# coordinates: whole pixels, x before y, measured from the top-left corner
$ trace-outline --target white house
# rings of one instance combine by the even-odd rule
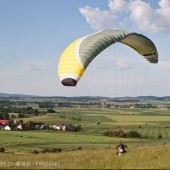
[[[11,130],[11,127],[7,125],[7,126],[4,127],[4,130]]]
[[[53,125],[53,128],[57,130],[61,130],[61,125]]]
[[[19,130],[22,130],[23,129],[21,124],[17,126],[18,131]]]

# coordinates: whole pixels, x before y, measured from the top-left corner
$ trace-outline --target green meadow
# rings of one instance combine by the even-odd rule
[[[69,151],[67,152],[39,154],[15,153],[0,153],[0,159],[1,157],[0,165],[0,169],[147,169],[145,170],[152,169],[170,169],[169,155],[170,151],[170,146],[168,143],[167,145],[147,146],[129,148],[127,149],[128,153],[124,155],[119,156],[115,156],[115,150],[112,148],[107,148],[79,150]]]
[[[55,108],[56,113],[47,113],[41,116],[36,116],[28,118],[23,118],[24,122],[30,120],[40,122],[44,122],[46,125],[56,123],[71,123],[75,125],[81,124],[82,130],[78,132],[71,132],[48,130],[42,130],[20,131],[0,131],[1,135],[1,143],[7,150],[12,152],[16,150],[18,152],[30,152],[34,150],[39,150],[45,148],[60,148],[63,150],[68,150],[75,149],[81,146],[83,149],[92,148],[98,148],[113,147],[117,144],[122,140],[125,144],[131,146],[137,146],[142,139],[144,145],[156,144],[167,143],[170,141],[170,121],[169,110],[153,109],[119,109],[103,108],[105,109],[93,108],[89,109],[85,108]],[[105,131],[117,131],[121,129],[125,132],[132,131],[136,131],[141,134],[142,138],[141,139],[133,138],[119,138],[102,136]],[[158,139],[158,135],[162,135],[162,138]]]
[[[45,130],[15,131],[8,131],[0,130],[1,139],[0,144],[1,146],[5,147],[5,153],[0,153],[1,161],[10,161],[15,162],[19,161],[28,162],[33,161],[32,165],[24,168],[56,169],[59,168],[75,169],[84,168],[92,168],[96,169],[101,168],[123,169],[130,168],[132,169],[137,168],[151,169],[162,168],[170,168],[167,158],[168,154],[165,150],[169,150],[170,136],[170,111],[166,109],[136,109],[138,108],[130,109],[97,108],[67,108],[55,107],[56,113],[46,113],[45,115],[29,117],[30,118],[21,118],[26,121],[44,122],[46,125],[56,123],[70,123],[76,126],[76,125],[81,124],[82,129],[78,132],[71,132],[51,130],[43,129]],[[125,132],[132,131],[136,131],[141,134],[141,138],[120,138],[103,136],[103,133],[107,131],[117,131],[121,129]],[[127,146],[128,153],[120,158],[115,156],[115,148],[121,141]],[[35,161],[41,161],[47,162],[56,160],[61,163],[58,167],[54,166],[49,167],[40,165],[35,165]],[[55,148],[59,148],[63,151],[59,153],[42,153],[42,150],[47,149],[51,150]],[[14,168],[18,169],[24,167],[16,165],[10,168]],[[9,167],[0,166],[0,168],[9,168]],[[163,138],[157,138],[160,134]],[[70,160],[70,157],[78,158]],[[136,153],[136,150],[141,153],[140,154]],[[36,150],[38,154],[33,153]],[[144,164],[140,162],[144,160]],[[155,164],[157,161],[157,167]]]

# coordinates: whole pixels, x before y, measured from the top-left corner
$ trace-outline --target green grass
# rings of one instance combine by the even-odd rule
[[[39,150],[45,148],[61,148],[64,150],[75,149],[79,147],[80,146],[84,148],[102,148],[110,146],[113,146],[113,144],[121,142],[119,138],[116,138],[106,137],[102,135],[96,135],[90,134],[92,135],[86,134],[77,133],[65,132],[61,132],[49,130],[40,130],[38,131],[0,131],[1,135],[1,146],[3,146],[10,152],[30,152],[34,150],[35,149]],[[138,143],[138,139],[124,139],[125,142],[131,142]]]
[[[60,166],[56,168],[73,168],[71,169],[85,168],[104,169],[102,168],[118,169],[139,168],[143,169],[170,168],[168,160],[170,151],[169,145],[161,145],[164,143],[170,143],[170,114],[169,110],[157,109],[122,109],[100,108],[61,108],[55,107],[56,113],[48,113],[45,115],[23,118],[24,121],[29,121],[44,122],[45,124],[62,123],[71,123],[75,125],[81,124],[82,130],[78,132],[67,132],[48,130],[17,131],[6,131],[0,130],[1,139],[0,146],[4,146],[8,153],[0,154],[1,161],[33,161],[31,162],[40,161],[60,161]],[[109,130],[111,131],[123,129],[126,132],[134,130],[142,135],[142,139],[128,138],[116,138],[103,136],[103,133]],[[120,160],[120,157],[115,157],[115,146],[122,140],[128,147],[128,154],[124,156]],[[45,148],[51,149],[54,148],[61,148],[63,153],[32,154],[33,149],[40,151]],[[33,166],[27,168],[43,168],[48,169],[57,167]],[[138,152],[135,151],[137,145],[138,147],[141,139],[145,147],[138,148]],[[162,134],[163,139],[158,139],[158,135]],[[11,168],[19,169],[20,167],[15,166]],[[76,150],[80,147],[82,147],[81,151]],[[81,117],[81,122],[77,119]],[[100,121],[100,125],[96,123]],[[65,118],[60,117],[65,115]],[[8,154],[12,152],[15,154]],[[75,117],[77,120],[73,120]],[[105,149],[110,148],[112,149]]]
[[[106,149],[94,149],[80,150],[65,152],[58,153],[34,154],[18,154],[2,153],[0,154],[1,162],[10,163],[8,166],[1,166],[0,168],[5,169],[169,169],[170,167],[169,155],[170,151],[170,145],[159,145],[155,146],[147,146],[139,147],[127,148],[128,153],[124,155],[119,156],[115,156],[116,151],[114,147]]]
[[[148,141],[152,143],[152,139],[156,139],[160,133],[163,137],[162,141],[163,140],[167,142],[170,140],[170,116],[168,116],[169,112],[167,110],[155,109],[116,109],[106,108],[102,109],[98,108],[93,108],[89,109],[85,108],[56,108],[56,113],[51,113],[41,116],[37,116],[23,119],[28,122],[28,120],[44,122],[45,124],[60,123],[71,123],[75,125],[81,124],[83,129],[83,130],[74,134],[79,135],[79,134],[83,135],[100,136],[106,131],[111,130],[118,130],[121,128],[123,128],[125,132],[132,130],[138,131],[143,137],[148,137]],[[71,119],[74,118],[81,118],[81,121]],[[100,121],[100,125],[95,124]],[[65,118],[61,118],[60,116],[65,116]],[[68,136],[67,132],[65,136]],[[78,138],[80,136],[75,136]],[[161,143],[159,141],[156,143]],[[25,133],[27,132],[22,132]],[[40,132],[35,132],[38,133]],[[68,140],[70,139],[65,139]],[[88,139],[87,142],[88,144]]]

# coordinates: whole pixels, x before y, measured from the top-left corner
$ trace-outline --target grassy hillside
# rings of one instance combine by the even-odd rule
[[[56,123],[71,123],[75,125],[81,124],[82,130],[78,132],[64,132],[58,131],[48,130],[18,131],[0,131],[1,139],[0,146],[4,146],[9,152],[31,152],[36,149],[37,150],[45,148],[60,148],[63,150],[70,150],[75,149],[81,146],[83,149],[92,148],[99,148],[112,147],[117,144],[122,140],[129,146],[135,146],[139,144],[140,139],[130,138],[126,138],[122,139],[120,138],[106,137],[102,134],[107,131],[117,131],[121,129],[125,132],[132,131],[136,131],[141,134],[143,143],[146,145],[161,144],[170,142],[170,121],[169,110],[153,109],[127,109],[93,108],[89,109],[85,108],[56,108],[56,113],[51,113],[44,115],[40,116],[36,116],[28,118],[23,118],[24,121],[28,121],[28,120],[40,122],[44,122],[45,124]],[[71,118],[81,118],[81,121],[73,119]],[[161,133],[162,138],[158,139],[158,137]],[[101,124],[97,124],[98,121]],[[60,117],[64,116],[65,118]]]
[[[99,148],[112,147],[119,143],[121,139],[120,138],[106,137],[102,135],[95,135],[91,134],[91,135],[87,134],[70,132],[62,132],[47,130],[40,130],[38,131],[0,131],[1,135],[1,144],[0,146],[4,146],[7,152],[13,152],[30,153],[34,150],[41,150],[45,148],[51,149],[54,148],[60,148],[64,151],[68,151],[71,150],[79,148],[77,147],[82,147],[83,149],[94,148]],[[139,143],[139,139],[123,139],[124,142],[128,143],[132,143],[136,145]]]
[[[114,148],[104,149],[83,150],[64,152],[60,153],[32,154],[18,154],[2,153],[0,154],[1,160],[0,169],[7,169],[11,168],[16,169],[55,169],[170,169],[170,164],[169,160],[170,152],[170,145],[158,145],[156,146],[148,146],[128,148],[128,153],[124,155],[119,156],[115,156],[115,152],[116,152]],[[6,163],[6,165],[4,164],[1,163]]]
[[[0,146],[5,147],[6,153],[0,153],[0,169],[8,168],[13,168],[17,169],[21,168],[40,169],[89,169],[158,169],[170,169],[169,157],[170,155],[170,113],[168,109],[161,109],[139,108],[129,109],[125,108],[123,109],[119,108],[115,109],[111,108],[67,108],[55,107],[56,113],[45,113],[44,115],[34,116],[27,118],[21,118],[25,121],[29,121],[44,122],[45,124],[62,123],[71,123],[76,126],[81,123],[82,130],[78,132],[69,132],[49,130],[10,131],[0,130],[1,139],[0,142]],[[136,131],[141,134],[141,138],[120,138],[103,136],[103,133],[107,131],[117,131],[122,129],[125,133],[129,131]],[[128,154],[118,157],[115,156],[115,146],[120,143],[121,139],[128,147]],[[47,149],[51,150],[59,148],[63,151],[59,153],[42,153],[42,150]],[[40,153],[37,154],[33,154],[34,149],[35,150]],[[4,162],[8,162],[10,165],[6,166]],[[157,138],[160,134],[163,138]],[[34,103],[33,107],[37,107]],[[142,147],[138,147],[141,143]]]

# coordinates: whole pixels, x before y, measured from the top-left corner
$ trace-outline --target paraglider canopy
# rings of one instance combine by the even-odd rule
[[[158,61],[158,53],[156,48],[154,44],[150,39],[145,36],[141,34],[136,33],[123,30],[104,30],[78,39],[71,43],[63,52],[60,58],[58,66],[58,74],[61,81],[64,86],[76,86],[77,83],[81,77],[85,70],[94,58],[105,49],[111,45],[117,42],[123,43],[124,44],[130,47],[135,50],[148,61],[151,63],[157,63]]]

